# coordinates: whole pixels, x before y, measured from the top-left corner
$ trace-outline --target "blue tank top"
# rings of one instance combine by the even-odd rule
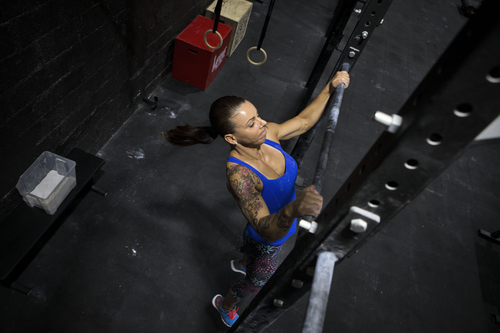
[[[284,174],[279,178],[271,180],[266,177],[252,166],[234,157],[228,157],[227,161],[245,166],[256,174],[261,180],[263,184],[262,196],[269,210],[270,214],[274,214],[296,198],[294,185],[298,171],[297,165],[294,159],[281,148],[280,144],[266,139],[265,144],[266,144],[280,151],[285,156],[285,165],[286,169]],[[296,219],[295,219],[286,236],[274,242],[270,243],[264,241],[261,237],[250,224],[247,225],[250,235],[257,241],[263,244],[275,246],[283,244],[289,237],[295,233],[296,229]]]

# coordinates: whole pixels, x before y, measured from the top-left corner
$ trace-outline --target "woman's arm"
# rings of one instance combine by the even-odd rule
[[[330,96],[341,83],[345,83],[346,89],[349,84],[349,74],[344,71],[340,72],[337,72],[333,79],[325,87],[315,99],[303,111],[293,118],[281,124],[271,124],[270,128],[275,134],[279,140],[287,140],[300,135],[308,131],[320,118],[324,110]]]
[[[228,188],[230,192],[236,200],[243,214],[254,229],[265,241],[270,243],[285,237],[295,218],[305,215],[310,215],[317,216],[320,212],[322,208],[322,198],[317,192],[313,186],[303,190],[296,199],[283,208],[275,214],[270,214],[269,210],[261,195],[262,184],[258,176],[244,166],[236,164],[231,164],[227,169],[227,174]]]

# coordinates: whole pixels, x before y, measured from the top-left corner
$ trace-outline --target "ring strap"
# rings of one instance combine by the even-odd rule
[[[259,50],[260,50],[264,39],[266,34],[267,28],[268,25],[271,17],[275,1],[276,0],[271,0],[268,10],[264,25],[262,30],[257,48]]]
[[[220,19],[221,12],[223,1],[224,0],[218,0],[218,1],[215,8],[215,16],[213,29],[213,33],[216,33],[218,28],[218,24]]]

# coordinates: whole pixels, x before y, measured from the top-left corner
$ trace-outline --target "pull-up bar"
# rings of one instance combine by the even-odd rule
[[[325,109],[330,109],[330,111],[326,131],[324,136],[316,169],[313,182],[318,192],[321,193],[322,186],[322,182],[324,178],[328,161],[330,148],[332,144],[335,131],[337,124],[345,88],[345,84],[343,83],[337,86],[335,93],[330,98]],[[343,63],[340,70],[349,72],[351,66],[347,63]]]
[[[333,275],[335,263],[338,260],[334,253],[326,251],[320,254],[319,255],[316,263],[314,276],[307,310],[302,333],[321,333],[323,330],[323,326],[327,308],[329,296]]]
[[[329,111],[327,126],[323,140],[314,176],[313,185],[315,185],[318,193],[321,193],[322,187],[322,182],[324,178],[329,157],[329,153],[331,148],[340,110],[341,105],[345,89],[345,84],[343,83],[338,85],[335,91],[328,101],[325,109]],[[308,230],[314,234],[315,226],[312,224],[313,216],[306,216],[299,222],[299,226]],[[342,71],[349,71],[351,66],[347,63],[343,63],[340,69]]]
[[[333,252],[326,251],[319,254],[315,268],[314,279],[312,285],[306,316],[302,333],[321,333],[326,313],[334,267],[337,258]],[[330,109],[326,131],[324,135],[319,157],[315,172],[313,183],[316,187],[317,191],[321,194],[322,184],[328,162],[331,147],[337,123],[346,84],[342,83],[337,87],[335,92],[328,101],[326,109]],[[307,216],[306,220],[311,224],[300,223],[298,224],[312,232],[312,216]],[[340,69],[342,71],[349,71],[350,67],[349,63],[343,63]]]

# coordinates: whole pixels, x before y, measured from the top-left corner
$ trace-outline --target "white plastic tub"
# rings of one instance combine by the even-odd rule
[[[44,209],[46,213],[53,215],[61,203],[76,185],[76,162],[47,151],[46,151],[34,162],[20,178],[16,187],[29,207],[38,207]]]

